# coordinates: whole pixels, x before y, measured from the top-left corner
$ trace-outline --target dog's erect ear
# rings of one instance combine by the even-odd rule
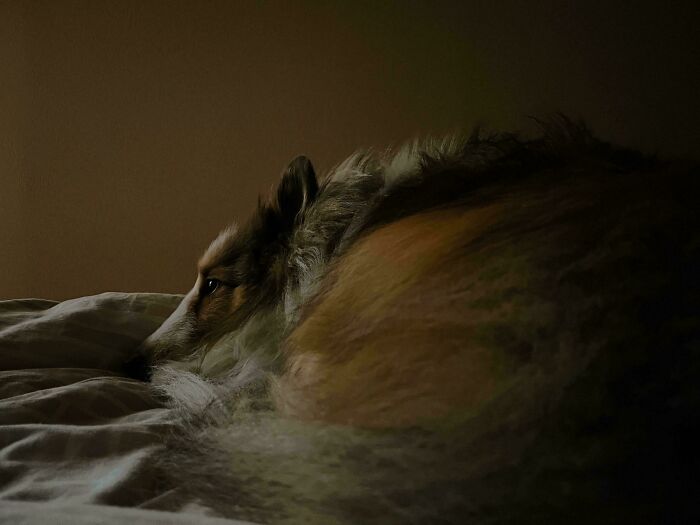
[[[283,220],[286,224],[291,225],[302,218],[304,212],[316,197],[318,190],[318,184],[314,169],[309,159],[303,156],[299,156],[292,161],[286,169],[277,190],[277,204]]]

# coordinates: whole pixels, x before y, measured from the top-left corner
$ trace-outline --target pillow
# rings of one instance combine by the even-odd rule
[[[147,293],[120,293],[110,292],[59,302],[35,299],[0,301],[0,370],[10,370],[59,367],[92,368],[119,372],[126,361],[133,356],[136,348],[149,335],[169,316],[182,299],[181,295]]]

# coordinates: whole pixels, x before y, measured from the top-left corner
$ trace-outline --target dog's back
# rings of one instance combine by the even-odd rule
[[[393,523],[423,522],[476,523],[589,521],[638,522],[692,519],[694,510],[698,397],[700,300],[700,222],[697,171],[687,166],[665,165],[591,141],[520,143],[507,137],[494,142],[498,152],[449,160],[424,155],[417,171],[382,194],[373,188],[373,204],[355,210],[315,271],[311,291],[302,292],[305,276],[291,272],[275,298],[255,303],[261,305],[230,332],[245,334],[258,319],[273,319],[286,303],[283,326],[272,339],[276,358],[262,389],[263,412],[280,421],[304,421],[280,433],[278,423],[244,417],[238,398],[232,404],[228,433],[203,430],[200,438],[217,441],[216,449],[233,459],[223,471],[210,466],[207,474],[193,467],[211,485],[217,481],[232,491],[237,511],[209,497],[210,504],[233,516],[266,521],[364,522]],[[304,235],[291,233],[283,258],[290,263],[305,254]],[[237,442],[269,430],[258,450]],[[305,463],[296,461],[301,439]],[[243,341],[260,339],[241,335],[236,352]]]

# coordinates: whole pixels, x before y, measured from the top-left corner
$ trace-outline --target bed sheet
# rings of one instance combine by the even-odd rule
[[[206,511],[194,501],[184,501],[161,483],[155,463],[166,435],[176,423],[165,403],[148,384],[123,376],[122,365],[130,358],[141,341],[157,328],[179,303],[181,295],[106,293],[62,302],[33,299],[0,301],[0,521],[6,523],[129,523],[138,524],[175,523],[243,523],[206,517]]]

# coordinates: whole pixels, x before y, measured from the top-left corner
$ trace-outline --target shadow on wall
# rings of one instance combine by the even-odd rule
[[[699,72],[694,57],[698,43],[693,3],[675,4],[660,12],[655,5],[600,6],[539,2],[389,2],[267,3],[189,2],[64,2],[38,3],[14,1],[0,5],[0,52],[6,81],[0,83],[1,143],[0,243],[3,247],[0,298],[35,296],[59,299],[107,290],[182,291],[192,283],[195,259],[220,227],[251,212],[259,193],[266,193],[290,158],[302,152],[310,156],[322,173],[360,146],[387,146],[423,133],[442,133],[484,122],[495,127],[522,128],[524,115],[559,110],[585,118],[602,138],[669,155],[693,155],[697,144]]]

